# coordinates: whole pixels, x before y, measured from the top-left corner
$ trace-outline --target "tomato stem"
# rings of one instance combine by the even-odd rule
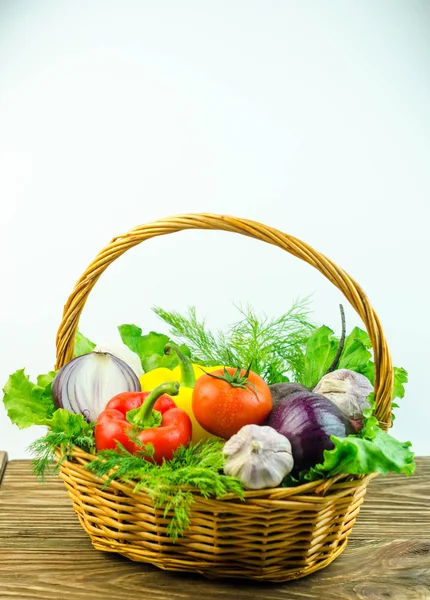
[[[251,367],[252,361],[251,362],[244,374],[245,375],[241,375],[242,368],[237,367],[235,372],[231,375],[227,370],[225,366],[223,375],[215,375],[215,374],[206,372],[206,374],[213,378],[225,381],[231,386],[236,388],[247,389],[252,388],[258,400],[259,400],[257,391],[255,385],[248,380]]]

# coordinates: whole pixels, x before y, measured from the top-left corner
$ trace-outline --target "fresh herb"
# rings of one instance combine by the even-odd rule
[[[100,451],[86,467],[98,477],[107,477],[105,487],[114,480],[135,482],[134,492],[144,490],[154,502],[155,508],[164,508],[164,517],[171,519],[167,530],[169,536],[174,540],[184,532],[190,523],[190,512],[194,494],[186,487],[192,487],[204,497],[221,497],[228,493],[234,493],[238,498],[243,499],[243,487],[237,479],[223,474],[224,458],[222,452],[224,441],[216,439],[212,439],[186,447],[182,446],[175,453],[172,459],[157,465],[144,458],[151,458],[151,449],[149,445],[143,448],[141,453],[134,456],[121,446],[116,450]]]
[[[64,460],[70,458],[75,445],[87,452],[93,451],[95,444],[93,432],[94,424],[89,424],[81,414],[73,414],[64,409],[57,409],[52,416],[45,424],[49,425],[49,429],[48,433],[31,444],[29,449],[34,457],[32,464],[34,474],[43,480],[46,473],[52,467],[55,474]],[[53,463],[56,451],[60,450],[60,456],[57,464]]]
[[[39,375],[36,383],[31,382],[26,374],[24,369],[21,369],[9,376],[8,380],[3,389],[4,394],[3,401],[9,417],[11,421],[21,429],[34,425],[45,425],[53,415],[55,408],[52,398],[51,391],[51,385],[56,373],[53,371],[43,375]]]
[[[190,349],[195,361],[208,366],[221,364],[235,366],[249,365],[252,360],[252,370],[261,376],[269,384],[287,381],[291,375],[301,375],[303,349],[310,335],[315,328],[309,317],[309,298],[294,301],[290,310],[277,318],[271,319],[264,315],[259,316],[249,307],[239,308],[242,318],[231,326],[228,334],[221,332],[213,333],[206,328],[205,321],[198,318],[195,307],[191,307],[186,315],[182,315],[177,312],[168,312],[158,307],[153,309],[156,314],[171,327],[171,334],[184,340]]]
[[[139,356],[143,368],[145,372],[161,367],[165,367],[171,369],[178,365],[178,358],[176,353],[165,354],[164,351],[166,344],[172,341],[169,336],[151,331],[148,335],[142,335],[142,329],[133,324],[122,324],[118,328],[123,343]],[[190,356],[190,349],[186,346],[181,344],[180,349],[186,356]]]

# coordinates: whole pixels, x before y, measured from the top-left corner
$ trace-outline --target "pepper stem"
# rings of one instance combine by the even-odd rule
[[[193,367],[190,358],[183,353],[180,348],[176,343],[172,342],[168,342],[164,349],[165,354],[169,354],[173,351],[175,352],[178,358],[181,371],[181,385],[188,388],[194,388],[196,380]]]
[[[179,382],[172,381],[161,384],[148,394],[143,403],[136,413],[132,417],[132,423],[142,429],[153,424],[154,420],[153,415],[153,407],[158,398],[164,394],[168,394],[170,396],[176,396],[179,392]]]

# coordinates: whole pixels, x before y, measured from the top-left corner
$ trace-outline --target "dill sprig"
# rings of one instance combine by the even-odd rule
[[[215,365],[247,366],[252,362],[252,370],[260,375],[269,384],[277,383],[291,379],[300,381],[305,346],[310,334],[315,330],[315,326],[309,319],[309,298],[297,299],[289,310],[278,318],[269,318],[264,314],[259,317],[249,305],[245,308],[237,307],[243,317],[233,324],[227,334],[220,331],[214,333],[208,330],[204,320],[197,317],[195,307],[190,307],[185,315],[175,312],[168,312],[158,306],[153,309],[157,316],[170,325],[172,335],[185,341],[191,351],[194,360],[208,366]]]
[[[190,512],[194,497],[193,493],[199,492],[204,498],[221,497],[228,493],[234,493],[238,498],[243,499],[243,485],[235,478],[222,474],[224,459],[222,452],[224,441],[216,439],[211,439],[188,447],[180,446],[171,460],[158,465],[144,458],[151,457],[151,448],[146,447],[138,454],[131,454],[119,444],[118,449],[99,452],[86,468],[99,477],[106,477],[104,487],[114,480],[135,483],[134,492],[144,490],[152,500],[155,508],[164,509],[164,517],[170,519],[167,532],[173,541],[180,537],[190,524]]]
[[[34,441],[28,448],[34,457],[32,461],[33,473],[43,481],[46,474],[50,472],[54,474],[58,472],[59,468],[63,462],[71,457],[74,446],[77,446],[87,452],[93,452],[95,445],[93,430],[94,424],[87,423],[82,415],[69,413],[67,410],[59,409],[54,413],[50,423],[50,430],[42,437]],[[55,454],[59,449],[60,455],[58,460],[55,464]]]

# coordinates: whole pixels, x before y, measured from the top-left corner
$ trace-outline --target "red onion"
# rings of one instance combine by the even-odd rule
[[[110,399],[120,393],[124,392],[141,390],[140,382],[132,368],[126,363],[112,354],[105,352],[92,352],[74,358],[61,368],[54,379],[52,387],[52,394],[56,408],[63,408],[75,414],[83,414],[87,421],[91,422],[95,421]]]
[[[294,470],[296,474],[302,470],[306,470],[323,461],[324,450],[332,449],[334,445],[329,436],[345,437],[354,431],[348,418],[331,401],[320,395],[314,394],[309,391],[300,391],[293,394],[283,401],[273,410],[269,419],[269,425],[279,432],[287,437],[291,444],[294,461]]]

